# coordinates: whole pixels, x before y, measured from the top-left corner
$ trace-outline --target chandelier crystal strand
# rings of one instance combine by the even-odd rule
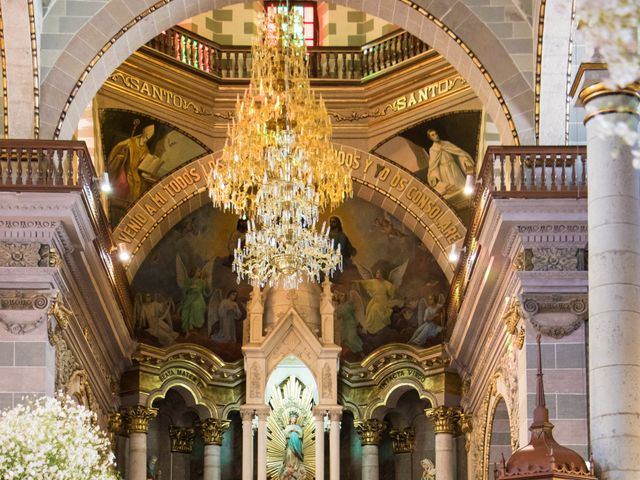
[[[238,104],[221,160],[213,168],[209,178],[209,192],[215,206],[251,219],[243,244],[240,240],[234,252],[233,270],[238,274],[238,281],[247,280],[253,285],[295,288],[303,281],[320,282],[323,274],[333,275],[336,269],[342,269],[342,254],[329,237],[329,229],[324,224],[320,233],[315,230],[321,211],[334,208],[352,194],[351,178],[347,169],[340,164],[331,143],[331,124],[323,100],[317,99],[310,88],[304,43],[295,37],[295,24],[302,21],[295,13],[283,14],[277,13],[260,24],[261,37],[254,43],[252,79],[250,86]]]
[[[267,18],[261,18],[258,36],[252,47],[252,74],[250,86],[237,102],[236,111],[220,161],[213,168],[208,180],[209,193],[215,207],[249,218],[259,218],[257,194],[266,181],[285,181],[294,184],[294,193],[306,194],[307,186],[315,191],[314,202],[320,211],[336,209],[347,197],[352,196],[352,185],[349,171],[341,164],[331,143],[332,128],[324,101],[311,90],[308,75],[306,45],[295,37],[295,28],[283,26],[299,24],[302,20],[295,12],[287,14],[276,13]],[[267,189],[261,193],[267,201],[275,199],[274,192]]]

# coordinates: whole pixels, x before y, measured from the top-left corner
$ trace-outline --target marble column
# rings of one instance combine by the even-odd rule
[[[228,429],[231,421],[210,418],[205,420],[201,424],[201,428],[204,444],[204,465],[203,480],[221,480],[221,446],[224,432]]]
[[[253,408],[246,408],[242,407],[240,411],[242,422],[242,480],[253,480],[253,424],[254,412]]]
[[[325,462],[325,445],[324,422],[326,411],[323,407],[314,409],[315,433],[315,447],[316,469],[315,476],[316,480],[324,480],[325,476],[325,468],[324,470]]]
[[[195,435],[195,430],[192,428],[183,428],[176,426],[169,426],[169,435],[171,443],[172,467],[172,478],[178,478],[182,480],[189,480],[190,474],[190,456],[192,452]]]
[[[330,480],[340,480],[340,432],[341,426],[342,406],[338,409],[329,410],[330,424]]]
[[[360,437],[362,448],[362,480],[379,480],[379,455],[378,448],[380,437],[386,426],[385,422],[375,419],[366,419],[368,420],[355,421],[354,426],[356,431]]]
[[[412,479],[412,455],[414,448],[415,433],[413,428],[409,427],[410,428],[398,429],[391,429],[389,432],[392,442],[394,455],[395,475],[396,478],[407,479]]]
[[[640,99],[638,87],[612,91],[600,82],[582,89],[580,98],[586,109],[585,122],[587,133],[588,173],[589,322],[590,433],[593,457],[599,469],[599,478],[606,480],[640,478],[640,336],[640,173],[633,168],[630,149],[618,137],[602,134],[600,122],[625,123],[630,131],[638,131]]]
[[[258,443],[257,456],[257,480],[267,480],[266,463],[266,445],[267,441],[266,430],[266,425],[267,419],[272,410],[268,407],[260,408],[255,410],[258,417],[257,445]]]
[[[455,451],[455,446],[453,436],[456,424],[460,417],[460,413],[459,408],[443,406],[438,407],[425,410],[426,416],[434,422],[435,438],[435,456],[436,478],[439,480],[455,480],[456,476]]]
[[[147,456],[147,434],[149,426],[149,421],[157,416],[157,409],[137,405],[127,408],[125,415],[129,437],[129,461],[127,471],[127,480],[146,480]]]

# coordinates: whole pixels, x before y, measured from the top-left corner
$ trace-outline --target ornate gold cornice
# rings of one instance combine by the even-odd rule
[[[124,423],[123,415],[119,412],[115,412],[109,416],[107,428],[108,432],[108,437],[113,448],[115,449],[116,446],[117,436],[121,434],[123,429]]]
[[[230,425],[230,421],[210,418],[205,420],[201,424],[201,431],[205,445],[222,445],[223,435]]]
[[[393,450],[395,454],[412,453],[414,449],[415,432],[413,428],[407,428],[403,429],[390,429],[389,434],[392,440]]]
[[[169,434],[171,442],[171,453],[184,453],[189,454],[192,452],[195,436],[195,430],[192,428],[183,428],[175,426],[169,426]]]
[[[449,433],[453,434],[461,416],[461,413],[459,407],[438,406],[440,407],[430,408],[425,410],[426,417],[434,421],[435,433]]]
[[[151,408],[140,405],[135,405],[124,410],[125,419],[127,424],[127,431],[129,434],[134,433],[148,433],[149,421],[157,416],[158,410],[157,408]]]
[[[386,428],[386,422],[376,419],[364,419],[366,420],[354,421],[354,426],[356,431],[360,437],[362,445],[378,445],[379,443],[381,434]]]
[[[579,96],[580,101],[585,104],[597,97],[605,95],[619,94],[631,96],[636,98],[640,98],[640,83],[632,83],[623,88],[613,88],[608,86],[602,82],[599,82],[585,87],[580,91]]]
[[[461,432],[465,435],[465,451],[469,452],[471,445],[471,434],[473,430],[473,426],[472,415],[468,413],[464,412],[460,415],[460,428]]]

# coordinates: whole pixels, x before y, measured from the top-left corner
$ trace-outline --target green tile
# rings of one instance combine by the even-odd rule
[[[213,11],[213,15],[215,20],[220,21],[232,21],[233,19],[233,10],[229,9],[218,9]]]
[[[255,34],[256,32],[256,26],[254,22],[245,22],[244,25],[244,33],[247,34]]]
[[[357,33],[360,34],[365,34],[373,30],[374,26],[374,21],[375,20],[371,19],[363,23],[358,24],[357,27]]]
[[[232,45],[233,41],[233,35],[227,35],[215,34],[213,40],[217,43],[221,44],[222,45]]]
[[[354,11],[348,11],[347,14],[347,19],[348,23],[360,23],[365,21],[366,19],[366,15],[364,12]]]
[[[328,26],[328,34],[331,35],[336,35],[337,31],[337,24],[335,23],[329,23]]]
[[[348,38],[348,46],[361,46],[365,43],[366,39],[366,35],[349,35]]]

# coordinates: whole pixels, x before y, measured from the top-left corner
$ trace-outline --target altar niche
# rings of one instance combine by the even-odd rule
[[[267,477],[276,480],[299,480],[315,478],[316,466],[315,445],[318,434],[324,436],[324,426],[317,431],[312,408],[318,403],[318,394],[316,382],[311,372],[300,360],[292,355],[284,359],[272,373],[266,387],[266,402],[271,409],[267,422],[267,454],[266,463]]]

